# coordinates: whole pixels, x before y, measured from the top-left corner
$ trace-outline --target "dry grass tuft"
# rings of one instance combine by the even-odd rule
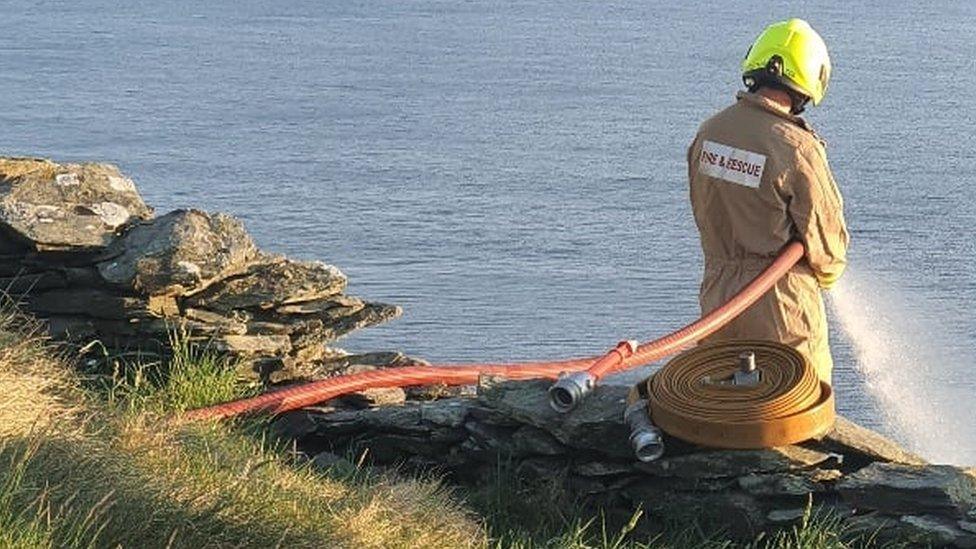
[[[480,546],[488,540],[474,522],[472,514],[461,506],[438,484],[428,481],[398,479],[394,481],[380,479],[370,493],[358,493],[346,508],[337,510],[332,519],[332,524],[338,538],[348,546],[365,547],[419,547],[446,548]],[[418,520],[403,520],[407,516],[412,516]]]
[[[3,397],[0,401],[0,440],[16,436],[24,436],[33,431],[45,431],[56,425],[64,426],[77,424],[81,413],[82,394],[69,370],[55,356],[55,352],[41,335],[40,326],[36,321],[18,314],[5,295],[0,294],[0,393]]]
[[[162,371],[115,379],[101,401],[82,389],[73,369],[54,353],[32,324],[7,307],[0,316],[0,394],[6,395],[0,406],[0,544],[4,547],[461,547],[485,545],[481,525],[436,482],[375,477],[360,472],[355,478],[330,476],[295,462],[294,456],[256,435],[254,426],[210,423],[189,425],[170,419],[172,410],[227,397],[229,368],[217,368],[215,357],[190,354],[179,356]]]

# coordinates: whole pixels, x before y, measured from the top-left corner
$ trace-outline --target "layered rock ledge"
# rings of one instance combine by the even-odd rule
[[[693,518],[709,528],[721,528],[734,537],[748,538],[801,520],[808,505],[840,516],[849,529],[877,537],[937,546],[976,547],[976,470],[930,464],[890,440],[840,417],[827,437],[798,445],[763,450],[733,451],[698,448],[669,437],[664,458],[645,464],[634,459],[622,413],[628,388],[620,386],[601,386],[576,410],[563,416],[548,408],[547,381],[513,382],[485,380],[475,395],[428,401],[401,401],[391,404],[339,401],[287,414],[276,421],[276,430],[295,441],[317,465],[332,466],[344,463],[344,456],[363,456],[375,466],[395,465],[421,471],[441,471],[456,482],[477,483],[490,477],[502,462],[521,478],[554,485],[579,504],[627,517],[639,506],[652,518]]]
[[[54,337],[82,345],[98,341],[105,355],[165,353],[174,334],[182,335],[239,358],[243,373],[268,382],[330,375],[348,363],[345,352],[330,345],[348,332],[396,318],[402,311],[396,306],[369,302],[344,293],[347,279],[338,268],[318,261],[298,261],[259,250],[241,222],[230,215],[193,210],[176,210],[157,217],[139,194],[134,182],[109,164],[61,164],[34,158],[0,158],[0,288],[44,322]],[[405,359],[399,355],[383,353],[366,356],[359,362],[391,364]]]

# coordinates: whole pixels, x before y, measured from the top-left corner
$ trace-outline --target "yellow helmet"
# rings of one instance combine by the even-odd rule
[[[820,35],[804,20],[795,18],[772,24],[763,31],[751,47],[742,63],[743,79],[747,86],[751,87],[763,81],[772,81],[777,82],[812,100],[814,105],[819,104],[825,95],[831,71],[831,65],[826,45]]]

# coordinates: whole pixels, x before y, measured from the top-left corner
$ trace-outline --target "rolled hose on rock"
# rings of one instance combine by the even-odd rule
[[[641,389],[655,426],[682,440],[710,447],[737,449],[758,449],[793,444],[824,434],[833,426],[835,418],[834,398],[830,385],[820,380],[813,367],[798,351],[781,343],[756,340],[735,340],[700,345],[674,358],[647,380]],[[748,376],[750,368],[741,366],[744,357],[755,377]]]
[[[550,393],[553,406],[561,411],[571,410],[591,390],[598,380],[607,374],[647,364],[675,353],[718,330],[753,304],[798,262],[804,255],[803,245],[797,241],[786,245],[768,267],[725,304],[683,328],[647,343],[636,345],[630,342],[622,342],[603,356],[568,360],[501,364],[470,364],[406,367],[338,376],[269,392],[253,397],[189,411],[182,416],[187,420],[218,419],[259,412],[277,414],[308,406],[348,394],[374,388],[401,387],[435,384],[454,386],[476,384],[480,375],[493,375],[513,380],[559,378]],[[564,382],[582,377],[582,383]]]

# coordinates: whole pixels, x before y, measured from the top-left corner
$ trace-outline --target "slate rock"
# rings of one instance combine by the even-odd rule
[[[135,318],[146,318],[152,316],[148,300],[135,297],[121,296],[101,290],[89,288],[62,288],[49,290],[31,295],[26,301],[27,307],[31,312],[44,316],[55,315],[78,315],[104,319],[112,319],[121,320]]]
[[[378,388],[368,389],[346,395],[341,399],[346,403],[358,407],[366,407],[387,406],[403,404],[406,400],[406,393],[402,388],[396,387],[389,387],[385,388]]]
[[[149,295],[159,294],[182,295],[201,290],[213,282],[244,271],[257,255],[257,248],[240,221],[226,214],[212,214],[196,210],[175,210],[152,221],[137,224],[108,247],[98,267],[101,277],[109,283]]]
[[[340,318],[351,314],[361,309],[364,304],[362,300],[352,296],[338,294],[325,298],[314,299],[309,301],[289,303],[275,307],[275,312],[281,315],[314,315],[324,318]]]
[[[430,441],[418,444],[417,438],[406,435],[391,433],[380,433],[358,441],[354,444],[358,450],[366,450],[367,458],[373,462],[383,464],[390,464],[404,461],[407,457],[420,456],[435,459],[443,456],[449,452],[449,443],[434,443]]]
[[[775,509],[770,511],[766,514],[766,518],[769,523],[775,525],[785,525],[798,522],[806,515],[806,508],[800,507],[801,508],[779,509]]]
[[[520,422],[534,426],[550,433],[561,443],[574,448],[592,450],[612,456],[630,458],[633,454],[628,442],[629,430],[623,421],[622,414],[629,387],[600,384],[574,411],[561,415],[549,406],[547,390],[552,382],[545,379],[521,382],[499,382],[483,388],[478,398],[487,406]]]
[[[374,352],[358,354],[351,354],[347,353],[339,354],[323,361],[323,366],[327,366],[336,371],[352,372],[351,368],[355,366],[366,366],[374,368],[381,368],[398,367],[417,364],[428,364],[424,361],[409,357],[401,352],[391,351],[382,351],[380,352]]]
[[[228,334],[214,339],[212,343],[214,349],[224,352],[247,355],[276,356],[288,353],[291,349],[290,341],[287,336],[273,335],[238,335]]]
[[[545,455],[550,456],[565,455],[568,451],[567,447],[558,441],[555,437],[545,430],[529,425],[523,425],[512,434],[511,443],[516,452],[521,455]]]
[[[575,464],[572,469],[576,473],[582,476],[591,477],[613,476],[633,473],[633,468],[631,464],[623,462],[606,460],[600,460],[598,461],[588,461]]]
[[[355,298],[343,296],[331,301],[323,299],[341,293],[346,286],[346,277],[338,268],[318,261],[301,261],[289,260],[282,257],[268,257],[257,263],[250,265],[244,273],[218,281],[204,290],[187,299],[188,306],[208,309],[224,313],[237,309],[268,309],[283,305],[282,314],[309,314],[328,315],[330,310],[338,308],[355,312],[363,303]]]
[[[856,469],[877,461],[923,465],[927,463],[923,458],[906,450],[899,444],[869,429],[863,427],[843,417],[837,416],[833,429],[820,440],[807,443],[810,447],[829,452],[835,452],[844,456],[847,465]]]
[[[135,316],[124,319],[98,318],[86,315],[49,315],[42,320],[49,326],[49,333],[54,337],[74,341],[81,341],[85,339],[99,339],[108,347],[136,348],[150,342],[155,349],[157,343],[164,343],[169,341],[174,331],[180,331],[186,334],[190,339],[206,345],[215,345],[221,336],[227,335],[220,326],[197,322],[186,319],[159,318],[151,316]],[[226,345],[220,349],[229,350]]]
[[[185,308],[181,312],[177,310],[176,313],[181,314],[183,318],[198,322],[207,324],[219,329],[220,333],[231,335],[244,335],[248,333],[247,315],[235,314],[222,315],[201,309]],[[268,334],[259,334],[262,335],[270,335]]]
[[[738,478],[739,487],[750,494],[762,496],[806,496],[812,493],[818,493],[827,491],[832,483],[840,479],[842,475],[840,471],[832,469],[816,469],[811,471],[804,471],[793,473],[752,473]]]
[[[766,525],[766,515],[760,502],[753,496],[736,491],[718,492],[693,492],[675,491],[652,480],[644,480],[623,486],[619,491],[635,506],[641,506],[653,516],[674,520],[680,523],[696,523],[707,529],[721,529],[730,537],[737,539],[753,539]]]
[[[355,365],[342,368],[333,359],[350,354],[342,350],[320,344],[304,349],[295,349],[293,341],[291,351],[287,356],[271,357],[266,357],[254,362],[253,372],[260,372],[260,378],[264,383],[277,384],[295,381],[312,381],[332,377],[338,374],[353,373],[360,371],[368,371],[377,367],[362,365]],[[280,334],[265,334],[269,335],[282,335]]]
[[[54,338],[69,341],[77,341],[88,340],[98,338],[99,334],[90,317],[71,315],[66,316],[46,316],[42,322],[46,329],[48,335]]]
[[[874,510],[898,514],[937,514],[941,516],[952,516],[961,519],[976,508],[976,478],[963,469],[947,465],[915,465],[877,462],[847,476],[836,486],[843,499],[856,508]]]
[[[696,478],[684,477],[651,477],[643,475],[637,478],[648,480],[658,487],[669,491],[692,492],[721,492],[734,491],[737,486],[737,479],[730,477]]]
[[[12,265],[19,266],[17,264],[28,252],[33,250],[29,243],[22,240],[22,237],[18,236],[10,229],[0,224],[0,257],[0,261],[11,261]],[[4,270],[0,270],[0,275],[17,274],[15,273],[8,273]]]
[[[427,433],[431,430],[419,426],[418,413],[410,407],[399,407],[387,409],[343,409],[330,406],[315,406],[282,414],[275,424],[275,430],[281,435],[300,440],[311,440],[332,442],[354,434],[359,436],[385,431],[388,427],[392,430],[398,431],[402,429],[409,432]],[[385,410],[396,410],[397,412],[388,415]]]
[[[314,432],[325,437],[343,434],[368,434],[378,432],[390,432],[414,435],[426,435],[439,428],[446,427],[461,427],[467,412],[467,404],[463,402],[455,402],[448,406],[437,403],[408,403],[401,406],[380,407],[350,410],[308,408],[304,417],[314,428]]]
[[[570,475],[565,480],[565,485],[576,497],[583,496],[601,495],[606,493],[609,489],[607,485],[599,479],[588,476]]]
[[[423,403],[419,405],[422,420],[431,424],[443,427],[457,428],[463,426],[472,409],[474,402],[469,399],[456,399],[454,400],[447,400],[434,403]]]
[[[787,446],[775,448],[752,450],[708,450],[679,456],[667,457],[648,463],[637,463],[635,467],[646,474],[663,477],[674,477],[704,479],[737,477],[755,473],[768,473],[794,471],[815,466],[831,460],[831,455],[796,446]]]
[[[504,455],[512,455],[512,447],[510,443],[513,429],[490,425],[474,421],[469,421],[463,426],[480,448]]]
[[[88,250],[105,248],[114,240],[119,229],[135,221],[150,219],[153,212],[143,201],[131,180],[126,177],[114,166],[107,164],[59,164],[43,159],[21,158],[0,158],[0,222],[15,238],[38,250]]]
[[[976,547],[976,535],[961,528],[951,520],[935,515],[910,514],[902,516],[892,516],[879,513],[869,513],[848,518],[845,523],[848,532],[873,539],[878,544],[890,543],[897,547],[945,547],[972,548]]]
[[[290,335],[293,331],[293,326],[278,323],[259,321],[248,320],[246,323],[246,333],[257,335]],[[235,310],[224,314],[245,313],[241,316],[249,316],[245,311],[239,310]]]
[[[568,471],[565,461],[556,457],[533,457],[520,460],[515,467],[516,475],[520,477],[532,479],[551,479],[560,477],[566,475]]]
[[[359,311],[350,316],[335,321],[312,317],[296,320],[290,325],[289,335],[292,349],[290,357],[300,364],[318,364],[334,355],[328,345],[350,332],[383,323],[402,315],[402,309],[397,306],[378,303],[368,303]],[[327,373],[334,371],[326,367],[314,369]]]
[[[324,413],[324,410],[308,409],[301,409],[280,414],[269,425],[269,429],[275,436],[294,440],[300,442],[315,434],[318,428],[318,424],[314,420],[312,416],[320,413]]]
[[[20,274],[8,277],[0,277],[0,290],[9,295],[15,297],[47,290],[67,287],[68,283],[64,274],[56,271],[46,271],[38,273]]]
[[[293,327],[292,332],[293,344],[295,348],[303,348],[319,346],[330,343],[353,331],[380,324],[399,317],[402,313],[402,309],[397,306],[380,303],[366,303],[361,309],[348,316],[337,319],[327,318],[319,318],[312,315],[304,315],[300,317],[289,317],[285,322],[291,322]]]
[[[905,525],[904,530],[911,532],[907,535],[913,539],[935,545],[947,545],[957,547],[976,548],[976,536],[958,527],[957,523],[939,516],[925,515],[905,515],[900,518],[900,522]]]
[[[427,400],[431,401],[449,398],[468,397],[476,397],[476,390],[474,386],[452,386],[444,384],[433,384],[429,385],[410,387],[406,388],[405,390],[409,399],[416,400]]]
[[[36,274],[51,269],[46,266],[36,267],[25,265],[24,260],[26,256],[22,255],[9,253],[0,253],[0,276],[5,277],[17,277],[26,274]]]

